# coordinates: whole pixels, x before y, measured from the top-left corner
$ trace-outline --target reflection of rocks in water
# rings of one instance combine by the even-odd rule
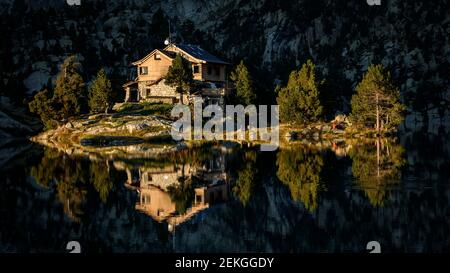
[[[142,143],[144,144],[128,145],[124,146],[104,147],[85,147],[67,146],[68,147],[59,146],[54,148],[68,155],[92,158],[94,160],[103,159],[107,158],[111,160],[119,158],[142,158],[155,157],[161,154],[173,152],[182,149],[182,145],[162,144],[152,144]]]
[[[345,141],[341,141],[337,140],[337,141],[332,142],[330,150],[334,152],[337,157],[343,157],[347,156],[350,149],[351,149],[352,145],[348,144],[345,143]]]

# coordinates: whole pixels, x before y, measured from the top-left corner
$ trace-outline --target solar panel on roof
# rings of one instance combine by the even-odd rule
[[[206,61],[206,62],[219,63],[227,64],[227,62],[225,62],[196,45],[186,44],[178,44],[176,46],[190,55],[198,59],[200,59]]]

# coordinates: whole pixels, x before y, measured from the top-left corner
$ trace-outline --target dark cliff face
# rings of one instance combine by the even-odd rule
[[[370,6],[364,1],[325,0],[283,1],[241,1],[237,0],[205,1],[184,0],[180,1],[86,1],[82,1],[81,6],[68,6],[62,1],[43,1],[38,5],[35,1],[18,0],[0,2],[2,8],[1,27],[3,36],[0,45],[0,71],[2,95],[10,97],[20,103],[34,92],[50,85],[64,56],[71,53],[78,54],[83,64],[86,80],[90,79],[101,66],[106,66],[117,87],[134,76],[131,62],[143,56],[155,47],[160,47],[168,34],[168,18],[170,18],[173,39],[197,44],[234,63],[242,59],[246,60],[262,88],[271,93],[275,82],[286,80],[291,70],[298,67],[309,58],[313,59],[334,96],[349,98],[355,86],[371,63],[381,63],[389,68],[401,89],[403,97],[410,109],[424,117],[435,115],[442,117],[448,116],[450,97],[448,66],[450,62],[449,32],[450,28],[449,1],[381,1],[381,6]],[[345,111],[345,104],[340,107]]]

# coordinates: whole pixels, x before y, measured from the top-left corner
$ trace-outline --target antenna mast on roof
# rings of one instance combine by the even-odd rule
[[[170,18],[168,22],[169,24],[169,36],[164,42],[165,45],[169,45],[171,42],[171,29]]]

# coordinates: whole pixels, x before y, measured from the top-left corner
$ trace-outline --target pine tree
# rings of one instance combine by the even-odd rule
[[[193,84],[193,75],[191,65],[189,61],[184,58],[178,53],[175,58],[172,62],[172,64],[169,68],[167,74],[165,78],[165,83],[173,87],[176,87],[176,91],[180,94],[180,103],[183,103],[183,93],[189,92]]]
[[[322,108],[319,98],[319,90],[320,84],[316,78],[315,73],[315,66],[310,59],[308,60],[299,71],[293,71],[290,75],[287,86],[283,88],[278,87],[276,91],[278,93],[277,102],[280,107],[280,118],[282,122],[301,124],[318,121],[322,114]]]
[[[393,81],[389,72],[384,70],[383,65],[371,65],[361,81],[356,88],[356,93],[352,98],[351,102],[352,112],[350,116],[352,122],[359,126],[374,128],[379,132],[382,130],[396,128],[403,120],[405,107],[400,101],[400,94],[399,89],[395,86]]]
[[[47,90],[43,90],[36,94],[33,99],[29,104],[29,109],[31,113],[37,114],[40,118],[46,129],[50,129],[56,127],[59,117],[58,113],[55,109],[54,101],[50,96],[50,92]]]
[[[54,99],[59,105],[58,109],[63,119],[66,119],[71,116],[79,115],[85,110],[87,102],[85,84],[82,77],[78,72],[80,65],[75,56],[69,56],[64,62],[61,67],[61,70],[57,78],[54,93]]]
[[[241,104],[246,105],[254,104],[256,100],[256,97],[253,85],[253,81],[247,68],[242,60],[235,69],[230,75],[230,79],[235,82],[236,88],[236,96],[237,102]]]
[[[98,73],[91,86],[89,90],[89,105],[91,112],[95,113],[102,112],[108,112],[111,108],[114,102],[114,96],[111,82],[107,77],[103,68]]]
[[[86,91],[84,82],[81,76],[77,71],[79,67],[79,64],[76,60],[75,56],[69,56],[64,62],[61,67],[61,70],[57,78],[56,85],[53,92],[45,90],[38,93],[29,104],[30,112],[37,114],[47,129],[53,128],[57,126],[58,122],[69,117],[77,115],[83,112],[87,103],[86,96]]]

